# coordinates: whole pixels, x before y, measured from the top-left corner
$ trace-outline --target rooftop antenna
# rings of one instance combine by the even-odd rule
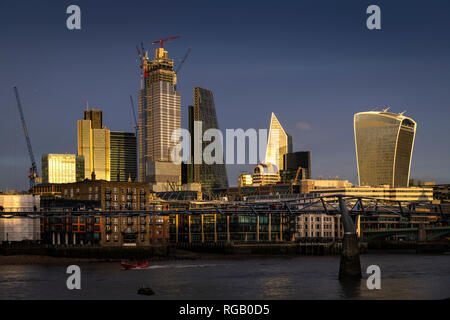
[[[398,114],[401,116],[405,115],[403,114],[406,113],[406,110]]]
[[[388,108],[383,109],[383,112],[387,112],[390,108],[391,107],[386,107]]]

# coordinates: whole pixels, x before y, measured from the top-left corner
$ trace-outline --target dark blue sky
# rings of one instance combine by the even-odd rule
[[[272,110],[294,140],[294,150],[308,150],[312,152],[313,176],[337,176],[355,181],[356,171],[353,130],[353,113],[389,106],[393,112],[404,112],[418,122],[411,177],[448,183],[450,179],[449,117],[450,111],[450,1],[436,1],[149,1],[18,1],[0,0],[0,151],[0,188],[24,189],[28,185],[26,170],[30,166],[12,87],[18,85],[39,170],[41,153],[76,153],[76,120],[81,119],[86,102],[104,111],[104,122],[109,129],[132,131],[133,125],[128,96],[133,93],[136,103],[139,84],[136,45],[143,41],[148,49],[152,40],[179,34],[182,38],[168,43],[166,47],[171,58],[178,62],[190,46],[193,50],[179,75],[179,88],[182,96],[182,126],[187,127],[187,106],[192,104],[192,87],[199,86],[213,90],[220,128],[267,128]],[[66,7],[71,4],[80,5],[82,13],[82,31],[69,31],[66,27]],[[374,3],[381,7],[382,30],[371,31],[366,28],[366,7]],[[242,167],[228,166],[230,185],[236,185],[236,177]]]

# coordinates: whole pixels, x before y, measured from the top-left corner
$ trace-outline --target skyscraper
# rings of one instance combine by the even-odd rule
[[[137,145],[135,133],[110,131],[110,181],[128,181],[129,178],[134,182],[137,177]]]
[[[177,183],[180,181],[181,171],[180,166],[173,163],[171,157],[172,148],[176,145],[176,141],[171,140],[174,131],[181,128],[181,118],[180,93],[175,90],[176,80],[176,76],[173,66],[173,60],[168,58],[167,53],[162,47],[155,50],[155,59],[150,61],[147,54],[143,57],[142,66],[141,88],[139,92],[139,177],[140,182],[160,183],[173,182]]]
[[[84,168],[84,158],[81,156],[77,156],[73,154],[43,154],[41,163],[42,169],[42,183],[71,183],[83,180],[85,175]]]
[[[311,151],[296,151],[298,152],[286,153],[283,157],[283,163],[284,169],[280,171],[280,175],[283,182],[290,183],[294,181],[296,176],[298,180],[311,179]]]
[[[389,185],[393,187],[406,187],[409,183],[410,166],[416,129],[416,122],[410,118],[403,116],[403,113],[399,114],[391,113],[386,110],[382,111],[361,112],[354,115],[354,126],[356,157],[357,161],[359,185],[364,186],[370,186]]]
[[[228,187],[228,181],[226,171],[225,163],[217,164],[206,164],[203,160],[201,164],[193,164],[194,147],[195,141],[194,126],[194,122],[198,121],[202,123],[202,129],[201,136],[196,138],[202,139],[204,132],[209,129],[219,129],[215,108],[214,99],[212,91],[199,87],[195,87],[193,96],[194,100],[194,106],[189,106],[189,129],[191,137],[191,154],[192,162],[187,166],[188,170],[187,176],[189,182],[201,183],[203,190],[207,191],[213,188],[221,188]],[[202,152],[210,142],[202,141]]]
[[[270,163],[276,166],[277,171],[284,170],[283,156],[287,153],[292,152],[292,137],[286,133],[274,113],[272,113],[271,117],[269,133],[268,142],[266,152],[265,163]]]
[[[86,110],[84,113],[84,120],[78,120],[78,155],[84,157],[84,165],[85,169],[84,178],[91,178],[93,172],[95,174],[95,178],[110,181],[110,131],[102,125],[102,110]]]

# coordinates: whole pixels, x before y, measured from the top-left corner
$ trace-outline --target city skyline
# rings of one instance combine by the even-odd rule
[[[448,183],[450,175],[446,168],[450,155],[445,138],[450,130],[447,126],[449,93],[444,92],[449,80],[443,76],[450,67],[446,57],[450,51],[445,26],[449,4],[439,1],[425,8],[414,2],[408,2],[408,8],[382,1],[384,27],[378,34],[370,33],[364,26],[364,5],[327,4],[323,5],[285,4],[297,14],[284,24],[277,20],[264,27],[263,22],[270,14],[269,7],[263,3],[256,14],[249,4],[243,4],[240,13],[234,12],[235,3],[226,8],[211,3],[195,14],[200,15],[207,11],[224,10],[208,31],[193,23],[186,23],[184,9],[198,9],[194,3],[188,6],[170,5],[176,19],[186,26],[182,32],[158,19],[154,23],[159,26],[154,30],[138,22],[123,31],[109,19],[115,16],[132,21],[141,14],[136,2],[124,11],[130,16],[121,16],[118,5],[113,5],[109,13],[103,12],[100,4],[79,3],[84,17],[82,30],[76,34],[58,27],[64,21],[64,3],[60,8],[44,1],[33,11],[49,19],[35,19],[32,32],[19,26],[29,15],[28,11],[24,13],[20,4],[10,5],[7,16],[2,16],[2,31],[5,35],[5,49],[2,53],[3,72],[0,76],[3,116],[0,125],[4,138],[0,146],[3,151],[0,169],[2,188],[25,189],[28,183],[26,175],[29,162],[12,90],[14,84],[21,90],[23,106],[36,158],[45,153],[76,153],[75,120],[87,100],[105,112],[109,129],[132,131],[133,126],[128,99],[130,93],[136,98],[139,79],[135,46],[143,41],[148,48],[151,40],[180,33],[183,37],[167,45],[169,53],[177,62],[191,45],[193,49],[180,74],[178,83],[182,98],[182,127],[187,128],[187,107],[191,102],[191,90],[196,85],[206,87],[214,92],[218,118],[222,128],[266,128],[270,112],[276,112],[286,131],[293,135],[294,150],[312,150],[315,176],[338,176],[356,182],[356,164],[352,123],[354,113],[391,106],[393,112],[404,112],[419,123],[412,160],[411,178]],[[279,47],[263,44],[266,37],[274,39],[280,34],[284,34],[279,42],[288,65],[267,64],[277,53]],[[241,166],[227,166],[229,181],[235,185]],[[227,26],[228,17],[245,17],[252,18],[247,22],[240,20],[237,26]],[[231,64],[226,58],[235,55],[237,47],[241,60],[232,59]],[[24,59],[32,46],[34,59]],[[219,40],[209,41],[214,31],[220,35]],[[87,52],[76,49],[88,44],[92,49]],[[280,91],[278,95],[270,94],[269,85]],[[58,122],[48,122],[49,113],[58,118]],[[38,43],[30,37],[44,32]],[[350,43],[361,43],[350,52]],[[287,26],[294,27],[292,32],[284,33]],[[429,157],[437,148],[439,157]],[[117,41],[112,41],[112,34],[117,31]],[[243,168],[250,172],[252,165]],[[114,68],[107,68],[107,64],[114,64]],[[238,111],[241,117],[232,117]],[[270,32],[270,26],[277,26]],[[308,30],[317,27],[314,32]]]

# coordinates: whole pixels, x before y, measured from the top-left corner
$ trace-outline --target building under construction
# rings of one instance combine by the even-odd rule
[[[139,91],[139,181],[155,184],[180,183],[181,177],[181,170],[180,166],[173,163],[171,157],[171,151],[177,142],[172,139],[172,135],[176,130],[181,128],[181,99],[180,94],[175,88],[177,81],[173,59],[168,59],[168,54],[163,47],[163,41],[178,37],[173,37],[156,41],[156,42],[161,43],[161,47],[156,49],[153,61],[148,55],[148,52],[142,52],[138,51],[141,59],[141,87]]]

